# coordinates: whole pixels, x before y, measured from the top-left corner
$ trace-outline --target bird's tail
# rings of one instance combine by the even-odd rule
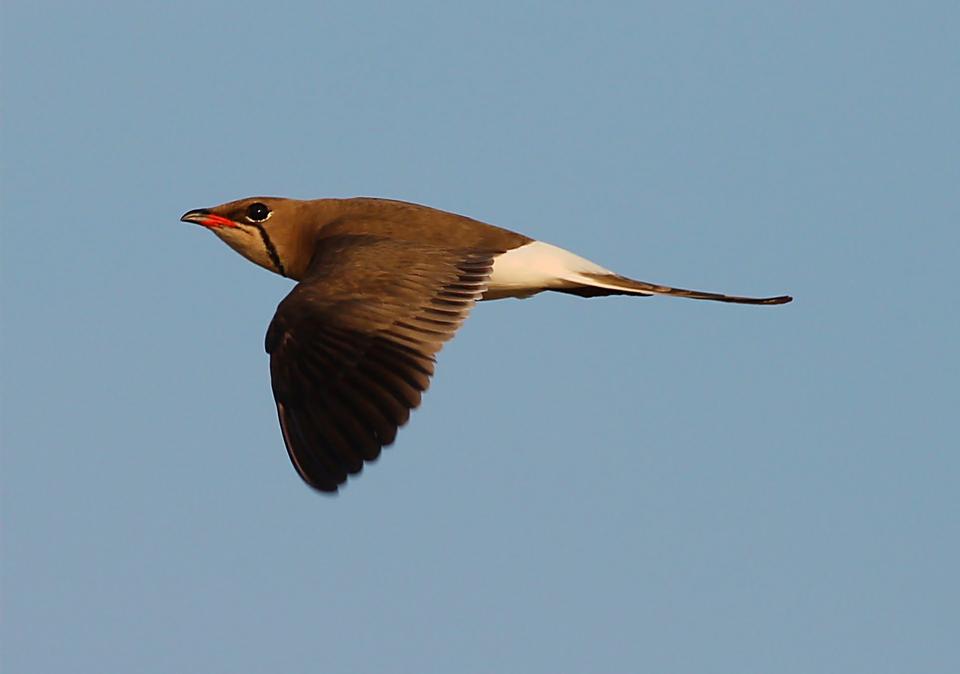
[[[791,302],[793,298],[787,295],[771,297],[751,297],[731,295],[672,287],[640,281],[609,272],[579,271],[574,278],[567,277],[565,286],[550,288],[555,291],[587,297],[614,295],[636,295],[640,296],[669,295],[701,300],[707,300],[731,303],[762,305],[776,305]]]
[[[734,303],[768,305],[788,303],[793,299],[788,296],[782,296],[759,298],[729,295],[671,287],[639,281],[617,274],[591,261],[545,242],[534,241],[496,256],[484,299],[497,299],[505,297],[523,298],[548,290],[588,297],[611,295],[634,295],[638,296],[669,295],[698,299]]]

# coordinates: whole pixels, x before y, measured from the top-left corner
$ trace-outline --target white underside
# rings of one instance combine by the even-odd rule
[[[494,299],[508,297],[528,297],[541,291],[563,286],[573,282],[602,287],[607,285],[585,276],[584,272],[596,274],[613,274],[610,270],[561,248],[539,241],[534,241],[504,253],[495,258],[485,299]]]

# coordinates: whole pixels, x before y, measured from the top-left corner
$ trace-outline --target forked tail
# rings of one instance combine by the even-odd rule
[[[702,300],[761,305],[785,304],[793,300],[790,296],[782,296],[759,298],[729,295],[677,288],[639,281],[617,274],[587,259],[555,246],[539,241],[533,241],[498,255],[495,259],[484,299],[498,299],[506,297],[528,297],[545,290],[549,290],[587,297],[610,295],[670,295]]]
[[[793,298],[787,295],[761,298],[730,295],[671,287],[639,281],[611,273],[600,273],[588,271],[581,271],[576,274],[577,281],[570,280],[566,286],[551,288],[557,291],[587,297],[614,295],[637,295],[641,296],[660,295],[669,295],[701,300],[707,300],[731,303],[759,305],[775,305],[789,303]]]

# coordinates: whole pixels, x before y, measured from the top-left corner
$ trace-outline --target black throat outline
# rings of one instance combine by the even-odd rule
[[[258,230],[272,263],[281,275],[285,277],[287,276],[283,265],[276,249],[262,224],[258,223],[253,223]]]

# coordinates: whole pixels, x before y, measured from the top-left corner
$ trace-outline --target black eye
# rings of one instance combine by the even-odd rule
[[[269,208],[264,203],[256,202],[249,206],[246,212],[246,218],[253,222],[263,222],[269,217],[271,213]]]

